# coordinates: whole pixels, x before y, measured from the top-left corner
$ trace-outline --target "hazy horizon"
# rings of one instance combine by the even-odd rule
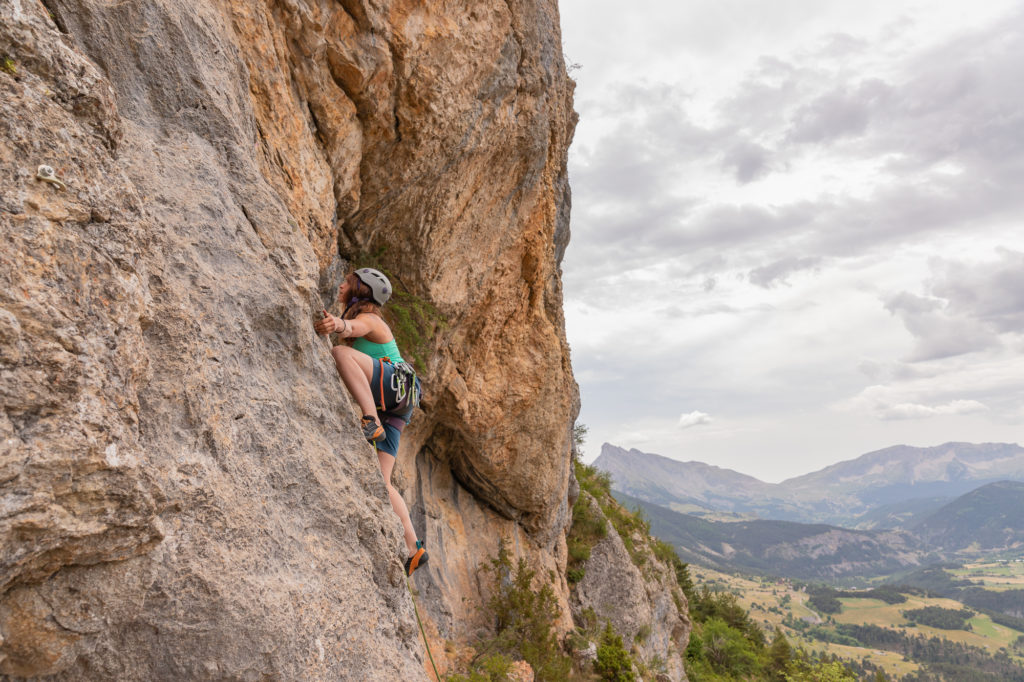
[[[601,445],[595,456],[583,459],[589,463],[593,463],[601,454],[605,445],[618,448],[627,452],[635,450],[643,454],[662,457],[686,464],[704,464],[716,468],[752,477],[764,483],[778,484],[789,480],[820,471],[831,466],[855,460],[863,456],[872,454],[893,448],[904,447],[919,449],[930,449],[955,444],[985,445],[989,444],[1021,447],[1019,442],[1001,442],[967,443],[963,441],[951,441],[921,446],[901,443],[862,453],[856,456],[828,463],[821,466],[784,477],[777,480],[766,478],[738,469],[696,459],[682,459],[670,457],[656,452],[652,452],[633,447],[626,447],[605,441]]]

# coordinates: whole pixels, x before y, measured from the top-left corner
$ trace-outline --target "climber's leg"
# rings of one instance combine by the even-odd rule
[[[378,425],[379,420],[370,387],[374,364],[372,358],[364,353],[357,351],[346,345],[338,345],[333,347],[331,352],[335,362],[337,370],[343,382],[358,404],[364,416],[371,416]]]
[[[391,483],[391,477],[397,457],[381,450],[377,450],[378,460],[392,507],[403,527],[405,542],[407,546],[409,556],[415,555],[417,547],[417,538],[406,504],[401,496]]]

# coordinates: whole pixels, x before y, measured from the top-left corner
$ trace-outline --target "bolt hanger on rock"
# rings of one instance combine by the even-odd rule
[[[55,185],[60,190],[67,190],[67,185],[62,181],[56,177],[54,169],[50,166],[44,164],[39,166],[37,170],[36,179],[42,181]]]

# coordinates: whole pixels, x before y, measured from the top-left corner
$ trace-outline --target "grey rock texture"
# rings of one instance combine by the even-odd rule
[[[416,577],[431,639],[458,637],[473,627],[479,597],[478,570],[502,537],[541,570],[554,570],[563,604],[570,432],[579,405],[564,335],[558,262],[568,236],[565,158],[575,121],[553,2],[486,2],[467,7],[430,3],[308,0],[222,1],[0,0],[0,230],[0,399],[0,674],[13,678],[50,675],[54,680],[353,680],[426,678],[425,661],[401,567],[402,544],[371,449],[358,438],[357,416],[311,323],[348,264],[376,257],[400,277],[401,288],[436,307],[447,326],[424,349],[428,399],[405,436],[397,476],[433,558]],[[53,165],[66,190],[35,179],[39,164]]]
[[[610,621],[615,631],[622,636],[625,646],[633,649],[634,654],[649,664],[658,659],[664,663],[664,676],[673,681],[687,680],[683,662],[690,631],[686,600],[676,580],[673,568],[658,560],[649,547],[649,538],[636,533],[631,539],[637,554],[643,557],[641,565],[635,563],[619,534],[609,521],[607,525],[607,535],[592,548],[590,557],[584,564],[584,577],[575,585],[573,608],[577,620],[582,621],[583,610],[593,609],[600,622]],[[604,516],[596,501],[584,492],[588,499],[592,514]]]

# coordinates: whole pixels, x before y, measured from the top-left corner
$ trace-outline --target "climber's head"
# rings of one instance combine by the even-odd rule
[[[391,283],[385,275],[376,269],[370,268],[362,268],[357,270],[353,273],[363,286],[369,289],[369,298],[379,306],[383,306],[389,299],[392,293]]]
[[[384,305],[390,297],[392,292],[391,284],[385,275],[375,269],[369,268],[361,268],[347,275],[339,289],[339,301],[346,306],[344,317],[349,318],[365,312],[380,314],[380,307]]]

